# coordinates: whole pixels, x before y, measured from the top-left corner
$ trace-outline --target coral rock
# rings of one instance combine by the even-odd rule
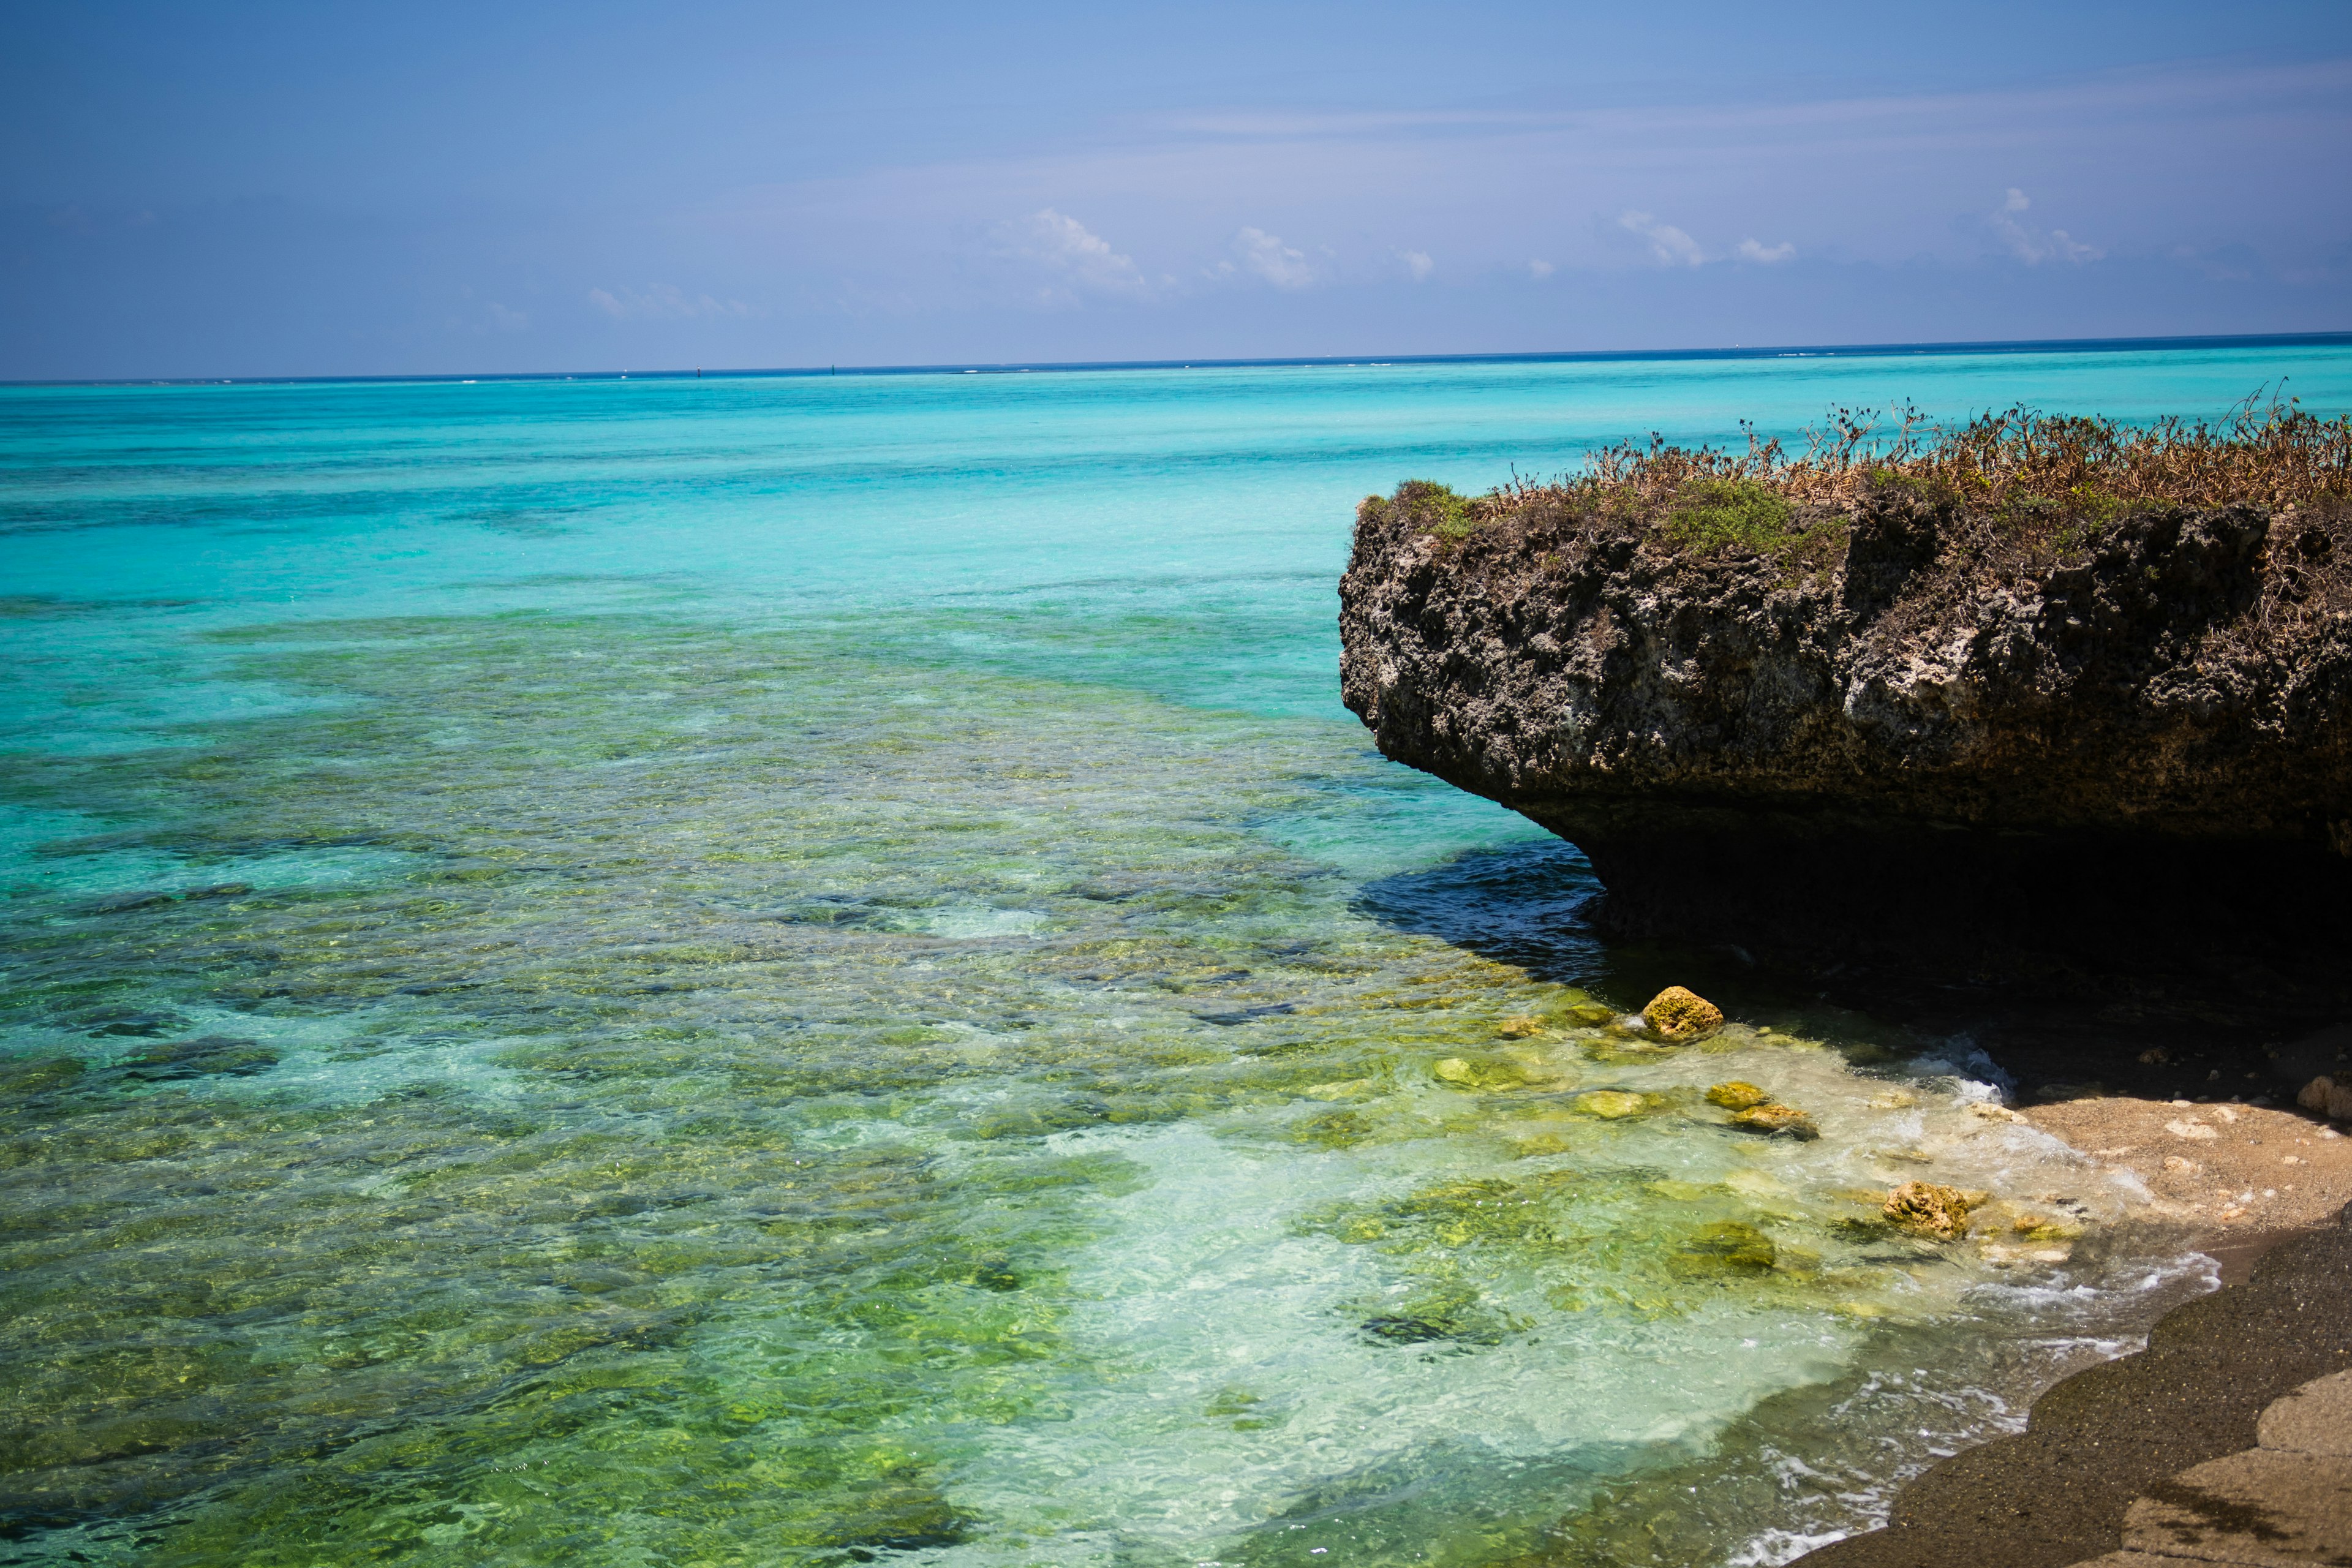
[[[1731,1080],[1712,1085],[1705,1093],[1708,1103],[1737,1111],[1765,1104],[1771,1097],[1757,1085],[1738,1080]]]
[[[2284,541],[2293,525],[2263,508],[2134,504],[2048,552],[2011,547],[2004,517],[1897,484],[1798,521],[1819,559],[1743,547],[1694,548],[1645,523],[1539,499],[1456,539],[1437,536],[1412,495],[1363,505],[1341,594],[1343,700],[1370,729],[1382,753],[1520,812],[1580,847],[1607,891],[1593,917],[1617,931],[1864,962],[2040,967],[2055,952],[2131,965],[2224,944],[2274,965],[2283,951],[2338,963],[2352,925],[2352,619],[2272,606],[2297,602],[2317,568]]]
[[[1675,1041],[1696,1041],[1712,1035],[1723,1027],[1724,1016],[1719,1008],[1680,985],[1669,987],[1650,1001],[1642,1013],[1646,1023],[1661,1037]]]
[[[1900,1184],[1890,1193],[1882,1211],[1887,1219],[1905,1230],[1943,1240],[1955,1239],[1967,1232],[1970,1212],[1984,1204],[1987,1194],[1916,1181]]]

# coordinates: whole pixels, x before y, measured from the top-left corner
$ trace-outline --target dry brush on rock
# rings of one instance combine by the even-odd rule
[[[1616,926],[1823,952],[1933,946],[1953,963],[2034,954],[2161,963],[2221,942],[2262,957],[2342,951],[2352,935],[2352,426],[2273,402],[2217,426],[2171,421],[2143,428],[2012,411],[1939,433],[1907,419],[1884,430],[1849,414],[1799,458],[1753,439],[1747,453],[1621,446],[1559,482],[1516,485],[1471,500],[1423,482],[1363,503],[1342,596],[1344,697],[1389,754],[1520,811],[1584,848],[1607,888]]]

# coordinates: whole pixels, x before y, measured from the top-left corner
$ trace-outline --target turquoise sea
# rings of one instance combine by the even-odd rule
[[[1611,947],[1581,923],[1593,883],[1572,847],[1378,755],[1337,698],[1336,590],[1356,500],[1415,475],[1475,489],[1622,437],[1794,433],[1836,406],[2214,414],[2280,377],[2315,411],[2352,408],[2352,347],[2307,346],[681,379],[0,388],[0,1562],[159,1564],[1212,1564],[1766,1563],[1878,1519],[1903,1475],[2021,1420],[2029,1396],[2211,1283],[2211,1265],[2131,1219],[2136,1196],[1995,1109],[2001,1077],[1966,1036],[1929,1040],[1815,1004],[1721,955]],[[1941,1247],[1873,1232],[1871,1195],[1915,1174],[1991,1192],[2007,1243]],[[1643,1052],[1595,1025],[1675,980],[1724,999],[1736,1026],[1701,1049]],[[1700,1091],[1737,1078],[1812,1111],[1819,1142],[1759,1142],[1725,1128]]]

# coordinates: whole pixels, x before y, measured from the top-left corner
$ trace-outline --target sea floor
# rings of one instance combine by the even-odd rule
[[[1365,473],[1537,443],[1608,390],[1507,376],[1360,388],[1041,377],[1003,393],[684,383],[683,388],[105,389],[5,395],[5,752],[0,814],[0,1561],[50,1563],[1767,1563],[1882,1517],[1895,1485],[1943,1452],[2018,1425],[2035,1389],[2107,1355],[2213,1278],[2131,1176],[1998,1112],[2003,1074],[1964,1034],[1906,1031],[1712,955],[1606,944],[1584,921],[1596,885],[1572,847],[1379,757],[1332,699],[1331,585]],[[1939,1246],[1876,1225],[1885,1190],[1915,1176],[1989,1192],[2010,1241]],[[1607,1026],[1667,982],[1703,980],[1734,1024],[1706,1045],[1660,1051]],[[1703,1094],[1739,1079],[1812,1113],[1816,1142],[1747,1134]],[[1833,388],[1709,383],[1698,409]]]

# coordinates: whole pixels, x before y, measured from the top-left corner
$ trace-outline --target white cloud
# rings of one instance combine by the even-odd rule
[[[1301,289],[1314,282],[1314,273],[1302,252],[1286,246],[1277,237],[1253,226],[1245,226],[1238,232],[1233,243],[1245,267],[1278,288]]]
[[[526,313],[512,310],[497,301],[489,301],[488,307],[492,326],[502,331],[520,331],[528,329],[530,321]]]
[[[730,193],[688,216],[733,253],[773,258],[773,284],[849,302],[878,321],[935,310],[976,312],[1014,303],[1002,256],[982,287],[947,235],[986,237],[998,223],[1054,202],[1139,263],[1160,300],[1270,284],[1239,230],[1251,224],[1275,248],[1258,257],[1310,298],[1407,280],[1388,246],[1348,246],[1333,259],[1302,237],[1382,232],[1407,213],[1420,234],[1446,233],[1448,279],[1508,274],[1540,258],[1556,269],[1536,287],[1629,264],[1678,277],[1685,270],[1776,271],[1835,250],[1853,266],[1969,265],[2011,251],[1987,221],[2006,193],[1986,183],[1988,159],[2031,158],[2044,193],[2011,222],[2064,227],[2071,245],[2160,253],[2179,243],[2206,253],[2240,242],[2264,257],[2261,276],[2341,247],[2340,226],[2326,205],[2283,198],[2340,175],[2325,148],[2352,144],[2352,57],[2282,69],[2137,68],[1982,92],[1624,109],[1238,125],[1210,133],[1146,118],[999,159],[979,152]],[[1659,264],[1651,237],[1621,226],[1628,210],[1702,223],[1714,237]],[[1770,248],[1806,234],[1787,263],[1761,264],[1740,255],[1743,236]],[[1044,283],[1069,291],[1069,282],[1024,261],[1013,269],[1024,300]],[[2026,237],[2052,256],[2036,271],[2072,272],[2053,235]]]
[[[1555,265],[1549,260],[1539,259],[1530,259],[1526,265],[1530,276],[1538,280],[1548,278],[1555,271]]]
[[[1424,281],[1434,271],[1434,262],[1427,253],[1420,251],[1402,251],[1397,253],[1398,258],[1404,265],[1415,282]]]
[[[1153,292],[1153,285],[1129,256],[1116,251],[1108,242],[1075,218],[1048,206],[1020,220],[998,226],[997,237],[1005,252],[1033,262],[1058,275],[1072,288],[1098,293],[1143,297]]]
[[[2018,216],[2031,209],[2032,200],[2019,188],[2010,187],[2000,208],[1990,216],[1989,223],[2014,256],[2030,266],[2052,259],[2078,264],[2099,259],[2105,254],[2099,247],[2075,240],[2063,228],[2042,232],[2021,222]]]
[[[1648,240],[1653,258],[1662,265],[1696,267],[1702,264],[1704,256],[1698,245],[1687,233],[1675,226],[1657,222],[1653,214],[1628,210],[1620,219],[1621,226]]]
[[[763,313],[740,300],[717,299],[707,293],[690,297],[672,284],[655,283],[645,290],[593,289],[586,295],[591,303],[614,320],[674,320],[728,317],[747,319]]]
[[[1735,248],[1735,252],[1741,259],[1760,264],[1775,264],[1791,259],[1796,255],[1794,245],[1789,241],[1768,247],[1753,237],[1742,239]]]

